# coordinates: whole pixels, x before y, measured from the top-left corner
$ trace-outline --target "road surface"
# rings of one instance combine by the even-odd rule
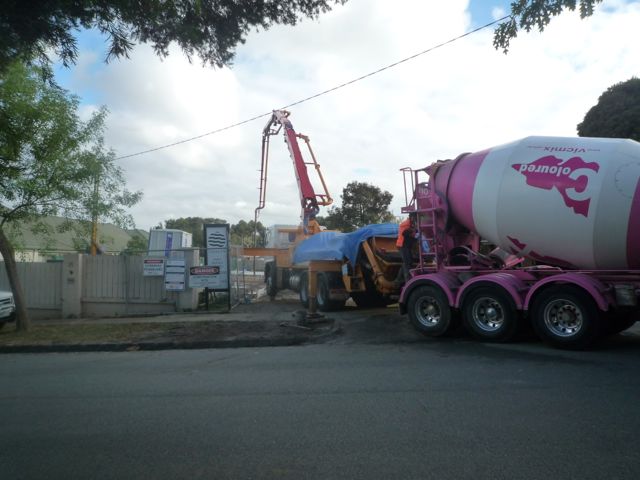
[[[278,348],[111,353],[3,355],[0,360],[0,477],[9,479],[138,478],[161,479],[557,479],[636,479],[640,477],[640,380],[640,345],[637,337],[627,337],[595,352],[560,352],[539,344],[489,345],[462,339],[399,344],[334,344]]]

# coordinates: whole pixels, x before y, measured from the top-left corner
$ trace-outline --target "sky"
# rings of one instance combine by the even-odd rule
[[[576,136],[576,126],[608,87],[640,74],[640,1],[604,0],[592,17],[581,21],[577,12],[566,12],[554,19],[544,32],[521,32],[506,55],[492,47],[493,26],[349,85],[290,108],[290,119],[297,132],[308,135],[336,207],[343,189],[351,181],[367,182],[394,194],[390,209],[398,216],[405,201],[402,167],[422,168],[439,159],[455,158],[460,153],[477,151],[531,135]],[[507,14],[509,0],[453,0],[433,2],[418,0],[351,0],[314,20],[306,19],[296,26],[278,26],[251,33],[237,49],[234,64],[228,68],[203,67],[197,58],[190,64],[179,48],[172,48],[169,57],[160,60],[148,45],[137,45],[129,58],[105,63],[106,45],[95,32],[81,32],[77,66],[55,69],[60,84],[82,98],[82,114],[87,117],[103,104],[109,109],[105,143],[122,157],[188,139],[267,113],[342,84],[447,41]],[[183,144],[117,160],[125,171],[128,189],[144,191],[143,201],[130,210],[138,228],[149,229],[168,219],[193,216],[222,218],[231,223],[253,219],[259,193],[262,130],[267,121],[266,117]],[[300,223],[300,203],[292,163],[282,138],[272,138],[265,207],[258,218],[264,225]]]

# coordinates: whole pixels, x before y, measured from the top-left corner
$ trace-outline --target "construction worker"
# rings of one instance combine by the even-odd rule
[[[316,215],[315,214],[311,214],[308,219],[306,226],[305,224],[306,230],[306,234],[311,235],[313,235],[322,231],[322,228],[316,219]]]
[[[405,283],[410,277],[410,270],[413,265],[413,256],[412,252],[416,241],[416,233],[415,216],[410,213],[409,217],[400,223],[396,245],[400,251],[403,263],[402,268],[398,273],[395,283],[400,284]]]

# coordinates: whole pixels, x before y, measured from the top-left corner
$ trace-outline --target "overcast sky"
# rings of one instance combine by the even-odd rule
[[[568,12],[554,19],[544,33],[521,33],[506,56],[492,47],[493,26],[341,89],[291,108],[291,120],[297,132],[309,135],[329,189],[338,206],[344,185],[353,180],[371,183],[394,194],[391,210],[398,216],[405,199],[401,167],[421,168],[435,161],[534,135],[575,136],[577,125],[607,87],[640,74],[640,1],[605,0],[593,17],[581,21],[577,13]],[[136,46],[131,57],[104,65],[105,47],[101,38],[88,32],[81,36],[79,64],[68,70],[58,69],[58,79],[66,88],[82,97],[85,113],[105,104],[110,109],[106,142],[120,157],[190,138],[276,109],[366,74],[441,43],[505,15],[509,0],[450,0],[446,1],[402,0],[351,0],[315,21],[306,20],[294,27],[278,27],[250,34],[245,45],[240,45],[232,68],[203,67],[197,59],[191,65],[177,48],[163,62],[145,45]],[[138,228],[148,229],[169,218],[193,216],[224,218],[231,223],[252,219],[258,202],[261,135],[266,117],[232,129],[180,145],[121,160],[130,189],[143,190],[145,198],[132,211]],[[280,138],[272,142],[266,206],[259,218],[265,224],[298,224],[300,209],[292,163]]]

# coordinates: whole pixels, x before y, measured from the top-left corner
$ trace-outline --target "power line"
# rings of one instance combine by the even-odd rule
[[[505,20],[511,17],[508,15],[501,18],[469,31],[465,33],[415,54],[356,78],[315,94],[281,107],[279,109],[286,109],[303,103],[335,91],[402,64],[437,49],[445,46]],[[117,157],[116,160],[120,160],[153,152],[196,140],[211,135],[219,133],[268,116],[272,115],[271,111],[206,133],[168,144],[124,156]]]

